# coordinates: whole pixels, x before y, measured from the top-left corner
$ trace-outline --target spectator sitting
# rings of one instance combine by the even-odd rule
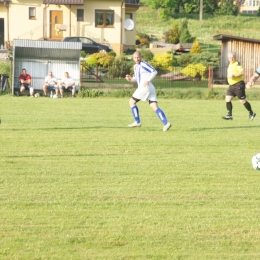
[[[75,97],[76,89],[75,83],[72,77],[70,77],[68,72],[65,72],[63,77],[60,83],[60,90],[61,98],[63,98],[63,94],[65,89],[70,89],[68,90],[72,91],[72,95],[73,99]]]
[[[49,72],[48,76],[45,77],[45,81],[43,87],[44,96],[47,97],[47,90],[50,91],[55,90],[56,97],[58,97],[59,88],[58,86],[56,77],[54,76],[52,72]]]
[[[34,93],[33,87],[31,85],[31,76],[28,74],[27,73],[26,69],[22,69],[22,73],[19,77],[20,87],[20,92],[21,94],[24,93],[25,90],[29,90],[30,94],[30,97],[34,97],[33,93]]]

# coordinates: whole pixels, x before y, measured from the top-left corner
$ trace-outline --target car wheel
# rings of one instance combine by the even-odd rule
[[[106,53],[106,50],[102,49],[100,49],[99,52],[102,53]]]

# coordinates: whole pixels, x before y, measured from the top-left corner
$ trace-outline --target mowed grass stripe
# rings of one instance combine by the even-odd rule
[[[177,100],[161,99],[159,104],[173,126],[167,133],[162,132],[162,124],[146,103],[139,103],[142,124],[142,128],[130,129],[126,126],[133,121],[127,98],[63,99],[36,98],[32,99],[1,96],[0,101],[2,123],[0,127],[1,136],[0,177],[0,216],[1,240],[0,255],[1,259],[210,259],[257,259],[259,255],[259,173],[251,167],[251,157],[260,150],[258,139],[260,122],[258,116],[251,122],[244,107],[234,100],[234,121],[223,121],[220,116],[225,115],[225,101]],[[260,110],[259,102],[253,100],[252,106],[256,112]]]

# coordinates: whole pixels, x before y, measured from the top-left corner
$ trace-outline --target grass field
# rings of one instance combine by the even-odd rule
[[[234,121],[225,121],[220,118],[226,113],[224,100],[186,100],[160,99],[160,104],[173,126],[168,132],[162,132],[162,124],[146,103],[141,102],[139,106],[143,127],[136,129],[127,129],[127,124],[132,123],[133,119],[128,104],[128,98],[69,98],[59,99],[0,96],[0,116],[2,120],[0,127],[0,166],[0,259],[188,259],[259,259],[260,221],[260,172],[254,170],[251,165],[251,159],[254,154],[259,152],[260,106],[259,101],[251,101],[252,106],[258,114],[254,121],[249,121],[247,113],[237,100],[233,102],[234,112]]]

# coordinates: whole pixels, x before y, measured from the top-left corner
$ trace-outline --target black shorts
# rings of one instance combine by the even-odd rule
[[[226,96],[231,96],[235,97],[236,96],[241,100],[247,99],[246,98],[245,87],[245,83],[246,82],[242,81],[240,82],[239,82],[233,85],[230,85],[226,93]]]

